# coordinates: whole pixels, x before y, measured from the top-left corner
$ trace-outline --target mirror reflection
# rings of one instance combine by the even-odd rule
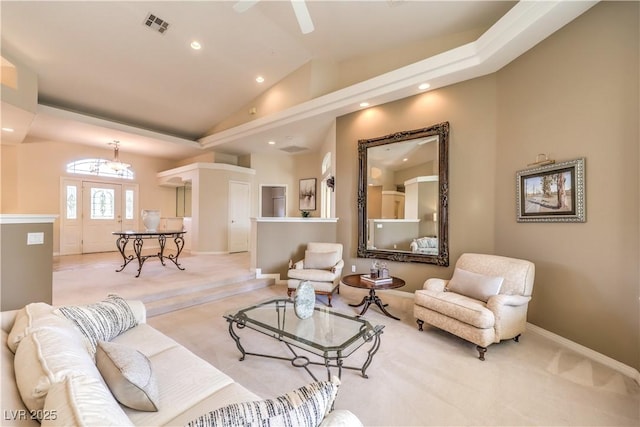
[[[358,256],[403,261],[422,262],[448,266],[447,222],[447,173],[448,123],[443,123],[432,127],[404,132],[373,139],[359,141],[360,173],[359,218],[360,228]]]

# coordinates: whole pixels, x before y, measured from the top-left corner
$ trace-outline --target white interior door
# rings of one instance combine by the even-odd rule
[[[243,182],[229,181],[229,204],[228,245],[228,252],[241,252],[248,251],[250,230],[250,187],[249,183]]]
[[[83,182],[83,231],[82,248],[84,253],[112,251],[116,250],[115,237],[110,233],[122,230],[122,185],[118,184],[99,183],[91,182]]]

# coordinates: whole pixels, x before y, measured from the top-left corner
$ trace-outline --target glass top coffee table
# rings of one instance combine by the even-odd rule
[[[303,368],[317,381],[317,379],[309,369],[309,365],[325,366],[329,380],[331,377],[331,369],[336,368],[340,379],[343,369],[359,370],[363,377],[367,378],[366,371],[379,347],[383,325],[374,326],[366,320],[335,311],[327,307],[315,307],[312,316],[306,319],[301,319],[295,315],[293,300],[286,298],[279,298],[265,301],[242,309],[229,312],[223,316],[229,324],[229,332],[241,354],[240,361],[244,360],[246,355],[265,357],[289,361],[294,367]],[[246,351],[240,341],[240,337],[237,332],[246,328],[262,333],[284,343],[293,355],[288,357]],[[344,366],[344,360],[365,344],[370,345],[366,359],[361,367]],[[296,349],[311,353],[311,357],[316,356],[314,361],[307,356],[297,354]],[[251,342],[249,334],[246,338]]]

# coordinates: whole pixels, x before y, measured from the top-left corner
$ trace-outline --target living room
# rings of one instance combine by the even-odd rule
[[[402,291],[410,295],[429,277],[451,278],[456,258],[467,252],[489,253],[530,260],[536,264],[536,280],[527,323],[596,356],[637,380],[640,367],[640,273],[637,262],[640,257],[639,156],[639,123],[638,34],[639,10],[637,2],[604,2],[598,4],[496,72],[381,105],[335,117],[335,193],[336,241],[343,244],[345,265],[356,265],[359,272],[367,270],[370,260],[355,257],[358,238],[356,195],[358,186],[357,141],[448,121],[451,125],[449,163],[449,228],[450,266],[390,262],[390,269],[408,283]],[[50,214],[59,212],[59,181],[65,164],[79,157],[108,156],[108,150],[74,144],[61,140],[2,145],[2,213]],[[555,161],[586,158],[586,223],[521,223],[516,221],[516,172],[527,168],[539,153],[548,153]],[[175,207],[175,190],[156,185],[156,173],[186,164],[153,157],[126,154],[140,185],[140,206],[153,206],[170,213]],[[309,165],[322,163],[322,152],[299,156],[299,165],[291,165],[289,156],[250,155],[250,165],[284,162],[295,171],[290,177],[290,188],[297,188],[298,179],[307,178]],[[255,181],[267,183],[271,177],[262,178],[258,169]]]

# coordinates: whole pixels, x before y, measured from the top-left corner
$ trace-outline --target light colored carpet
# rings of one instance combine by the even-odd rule
[[[372,323],[385,325],[380,348],[367,372],[369,379],[362,378],[358,371],[343,371],[342,382],[335,407],[351,409],[367,426],[640,426],[640,387],[632,380],[608,368],[560,347],[543,337],[531,332],[524,333],[519,343],[509,341],[490,346],[485,363],[478,360],[475,346],[442,331],[428,327],[422,332],[418,331],[412,313],[412,298],[381,293],[383,300],[389,303],[388,311],[402,318],[400,322],[387,317],[371,306],[364,317]],[[292,367],[288,362],[249,356],[242,362],[238,360],[240,353],[228,333],[228,325],[222,316],[226,311],[272,297],[286,295],[285,286],[272,286],[254,292],[148,319],[150,324],[172,337],[264,398],[274,397],[311,381],[310,376],[302,369]],[[288,355],[288,350],[280,342],[245,328],[240,334],[245,350]],[[355,311],[346,304],[359,302],[363,295],[360,290],[341,287],[341,294],[334,298],[335,309],[350,313]],[[345,360],[347,365],[361,364],[367,354],[364,347]],[[323,367],[313,367],[317,378],[324,379],[327,374]],[[323,298],[318,296],[318,304],[323,304]]]
[[[545,337],[529,331],[523,335],[519,343],[508,341],[490,346],[484,363],[478,360],[475,346],[445,332],[425,326],[425,332],[418,331],[412,313],[412,294],[380,293],[391,314],[401,317],[401,322],[382,315],[376,307],[371,307],[364,317],[372,323],[385,325],[380,348],[367,372],[369,379],[362,378],[358,371],[344,370],[335,407],[350,409],[368,426],[640,426],[640,386],[633,380],[556,344]],[[310,382],[312,378],[303,370],[292,367],[288,362],[249,356],[241,363],[238,359],[240,354],[228,332],[228,325],[222,316],[226,311],[246,306],[254,302],[287,294],[284,286],[272,286],[217,301],[149,318],[148,322],[264,398],[274,397]],[[54,305],[96,302],[112,292],[127,298],[148,298],[155,292],[182,286],[214,276],[246,274],[248,267],[248,254],[180,257],[186,271],[180,272],[171,264],[163,268],[157,260],[149,260],[136,280],[133,264],[120,274],[113,271],[121,262],[116,253],[57,258],[54,264]],[[270,352],[288,355],[288,350],[279,342],[247,328],[240,334],[247,351]],[[340,295],[334,297],[335,309],[354,314],[356,310],[346,304],[360,302],[365,291],[342,286]],[[360,365],[366,356],[366,348],[362,348],[345,360],[347,365]],[[327,373],[323,368],[313,367],[316,377],[323,379]],[[318,304],[324,304],[324,297],[318,297]]]
[[[150,301],[160,294],[168,294],[212,282],[239,279],[246,280],[256,276],[249,271],[249,256],[245,253],[222,255],[202,255],[194,256],[184,252],[179,258],[179,262],[185,270],[179,270],[172,262],[166,261],[164,267],[157,258],[150,258],[143,265],[140,276],[136,277],[138,266],[137,260],[132,261],[120,272],[115,271],[121,267],[123,261],[122,256],[116,252],[54,257],[53,290],[53,305],[82,304],[98,301],[105,298],[111,292],[126,298]]]

